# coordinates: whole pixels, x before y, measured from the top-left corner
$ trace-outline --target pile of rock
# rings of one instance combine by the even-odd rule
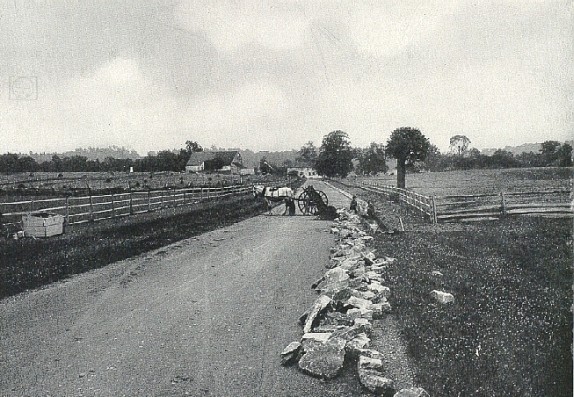
[[[346,360],[356,360],[359,380],[366,389],[378,395],[413,396],[429,396],[424,390],[419,388],[404,389],[396,392],[393,381],[384,375],[383,358],[380,352],[369,348],[371,340],[372,320],[381,318],[392,309],[387,299],[391,290],[382,284],[383,274],[387,266],[395,262],[394,258],[376,256],[375,251],[366,245],[374,238],[366,233],[360,216],[345,210],[338,210],[338,216],[330,231],[338,236],[338,243],[331,251],[327,272],[311,286],[320,293],[315,302],[300,318],[300,322],[303,327],[303,335],[300,342],[291,342],[281,354],[283,365],[298,363],[298,367],[305,373],[324,379],[331,379],[338,375]]]

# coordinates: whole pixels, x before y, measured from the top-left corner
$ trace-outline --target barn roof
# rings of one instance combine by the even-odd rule
[[[224,165],[231,165],[236,155],[240,152],[236,151],[203,151],[201,152],[196,152],[192,153],[187,163],[188,166],[198,166],[202,164],[206,161],[208,161],[216,159],[220,159]]]

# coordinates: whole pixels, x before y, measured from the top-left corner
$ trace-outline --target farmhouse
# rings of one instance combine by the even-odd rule
[[[204,151],[200,152],[196,152],[192,153],[186,165],[186,172],[229,172],[233,174],[238,174],[243,167],[241,155],[240,155],[239,151]]]
[[[320,177],[314,169],[310,167],[289,167],[287,171],[288,174],[294,173],[296,172],[299,177],[302,177],[310,179],[316,178],[320,178]]]

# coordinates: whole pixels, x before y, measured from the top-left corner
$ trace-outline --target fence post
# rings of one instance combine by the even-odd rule
[[[506,208],[504,192],[502,192],[500,193],[501,201],[501,213],[503,216],[506,215]]]
[[[431,198],[432,210],[432,222],[433,224],[437,224],[437,217],[436,204],[435,197],[434,194]]]
[[[115,194],[111,193],[111,206],[112,214],[112,218],[115,218],[116,217],[115,210],[114,199],[114,195]]]
[[[66,224],[69,224],[69,196],[66,195],[65,200],[65,218]]]
[[[186,202],[186,190],[183,190],[183,206],[185,206]]]
[[[93,200],[91,190],[90,188],[89,193],[89,219],[92,223],[94,221],[93,204]]]
[[[129,195],[129,214],[132,215],[133,215],[133,194],[130,188]]]

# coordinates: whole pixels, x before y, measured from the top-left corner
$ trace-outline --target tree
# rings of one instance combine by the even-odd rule
[[[397,188],[405,188],[406,184],[405,182],[406,168],[407,163],[412,164],[416,161],[423,161],[430,149],[430,142],[419,130],[409,127],[402,127],[393,131],[387,142],[386,149],[387,154],[391,156],[397,160]]]
[[[190,154],[194,152],[200,152],[204,150],[196,141],[193,141],[187,140],[185,144],[186,146],[186,151]]]
[[[380,172],[386,172],[388,168],[386,164],[386,158],[384,146],[383,144],[379,144],[372,142],[369,147],[362,150],[358,150],[357,156],[359,160],[358,169],[361,173],[366,174],[376,174]]]
[[[443,156],[440,152],[439,148],[435,145],[430,144],[428,152],[423,165],[426,170],[433,171],[437,171],[441,169],[443,165]]]
[[[312,141],[308,141],[304,146],[302,146],[298,153],[297,161],[307,164],[312,167],[313,167],[318,156],[317,150]]]
[[[463,135],[456,135],[450,138],[450,151],[457,154],[461,156],[466,152],[471,142],[469,138]]]
[[[266,157],[262,157],[260,160],[259,167],[259,171],[264,175],[271,173],[272,169],[272,168],[267,161]]]
[[[353,153],[348,136],[344,131],[336,130],[324,136],[318,157],[315,164],[316,171],[321,175],[329,177],[339,176],[345,178],[353,168],[352,160],[353,158]]]
[[[559,141],[553,141],[549,140],[542,143],[540,151],[545,166],[549,166],[554,165],[559,162],[559,149],[561,145]]]
[[[557,155],[560,167],[570,167],[573,165],[572,156],[572,151],[573,149],[571,145],[567,143],[564,143],[557,151]]]
[[[497,149],[491,157],[492,165],[496,168],[510,168],[515,167],[519,165],[518,161],[515,159],[513,153],[509,151],[501,149]]]

